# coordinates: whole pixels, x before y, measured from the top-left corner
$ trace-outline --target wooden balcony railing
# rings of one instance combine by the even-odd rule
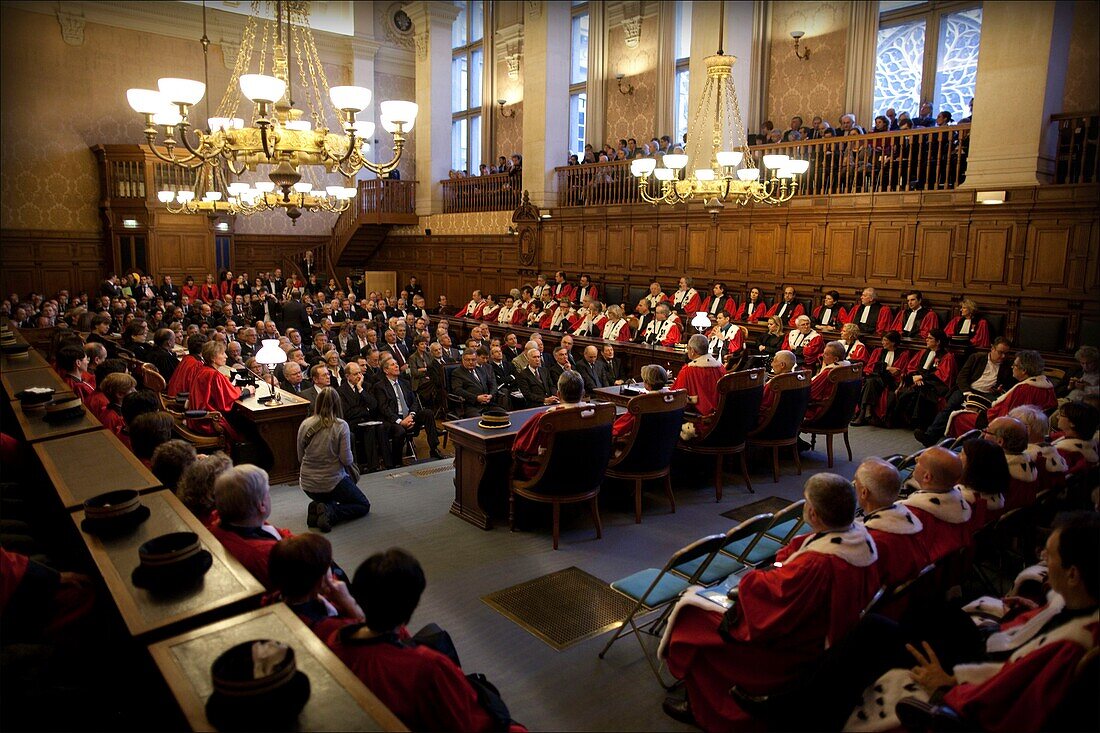
[[[342,248],[362,224],[401,224],[416,223],[416,197],[417,181],[411,181],[392,179],[371,179],[357,181],[357,195],[348,209],[339,215],[333,227],[333,243]]]
[[[510,211],[519,207],[521,199],[522,183],[519,176],[511,173],[501,173],[488,175],[444,180],[440,182],[443,195],[444,213],[503,211]]]
[[[1100,113],[1095,112],[1084,114],[1064,114],[1051,116],[1051,123],[1057,126],[1057,143],[1055,163],[1055,183],[1062,184],[1091,183],[1100,180],[1100,157],[1097,153],[1098,141],[1100,134]]]
[[[954,188],[964,180],[969,139],[969,124],[943,128],[929,128],[757,146],[749,148],[759,167],[763,154],[784,154],[811,162],[808,171],[801,177],[798,195],[819,195],[941,189]],[[558,205],[564,207],[630,204],[640,201],[636,181],[630,172],[630,160],[607,163],[560,167],[556,169],[558,188]],[[651,179],[651,193],[657,192],[657,183]]]

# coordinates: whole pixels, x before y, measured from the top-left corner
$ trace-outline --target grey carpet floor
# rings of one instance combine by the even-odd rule
[[[605,487],[601,502],[604,536],[597,541],[586,507],[563,507],[560,551],[551,550],[548,506],[536,508],[528,530],[510,533],[505,524],[484,532],[448,513],[453,496],[453,469],[418,478],[412,470],[450,466],[446,460],[364,476],[359,484],[373,505],[367,518],[336,527],[329,535],[337,561],[350,573],[371,553],[397,545],[417,555],[427,574],[427,589],[411,624],[412,630],[434,620],[452,634],[466,672],[482,672],[499,687],[515,718],[533,730],[601,731],[636,730],[690,730],[661,712],[663,694],[633,638],[620,639],[602,661],[596,657],[609,637],[603,634],[559,653],[479,600],[488,593],[573,565],[609,582],[645,567],[662,565],[672,552],[701,535],[725,531],[731,523],[719,513],[768,496],[801,499],[803,482],[812,473],[827,470],[822,439],[816,452],[802,454],[803,475],[798,476],[788,454],[784,455],[779,483],[771,483],[770,456],[765,456],[750,472],[756,494],[748,494],[738,476],[728,474],[722,503],[715,503],[709,468],[673,471],[678,511],[671,515],[659,485],[645,491],[642,523],[635,526],[628,488],[614,483]],[[855,463],[848,462],[840,439],[834,471],[850,478],[862,457],[913,452],[921,446],[904,432],[862,427],[850,431]],[[274,486],[272,523],[305,533],[307,497],[295,486]]]

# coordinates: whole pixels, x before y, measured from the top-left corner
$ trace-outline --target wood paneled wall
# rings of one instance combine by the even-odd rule
[[[786,206],[728,209],[714,222],[700,206],[670,208],[642,206],[556,209],[542,223],[537,269],[523,269],[518,262],[518,238],[505,236],[469,237],[390,237],[367,265],[370,269],[396,269],[401,283],[414,273],[420,278],[431,301],[442,292],[455,304],[464,303],[474,287],[498,293],[534,279],[535,273],[564,269],[573,281],[579,272],[589,273],[597,284],[645,287],[655,277],[669,290],[683,274],[691,276],[701,291],[720,279],[739,299],[754,284],[774,299],[788,283],[819,304],[822,290],[838,289],[847,304],[867,285],[877,288],[883,301],[897,305],[907,289],[921,289],[932,306],[943,309],[964,296],[974,297],[988,312],[1004,315],[1014,325],[1016,312],[1067,317],[1066,343],[1073,343],[1079,318],[1095,320],[1100,312],[1100,187],[1089,185],[1010,190],[1005,205],[975,205],[972,190],[796,198]]]
[[[233,270],[235,274],[248,273],[253,280],[259,272],[273,271],[275,267],[282,267],[286,275],[287,260],[298,262],[303,251],[314,248],[319,256],[331,238],[323,236],[255,235],[238,234],[233,237],[232,258]]]
[[[0,287],[5,295],[12,293],[23,295],[30,291],[53,294],[62,289],[74,291],[95,289],[107,270],[107,253],[102,237],[84,232],[4,230],[0,232]]]

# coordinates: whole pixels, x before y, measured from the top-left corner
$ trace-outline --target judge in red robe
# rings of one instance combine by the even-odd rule
[[[270,579],[268,569],[271,550],[276,543],[293,535],[290,530],[276,527],[267,522],[271,512],[270,484],[267,472],[257,466],[246,464],[229,468],[215,479],[215,500],[218,517],[217,523],[210,527],[211,532],[230,553],[269,591],[276,590]]]
[[[183,356],[167,385],[167,393],[169,397],[174,397],[181,392],[189,392],[195,373],[202,367],[201,350],[204,341],[198,341],[195,345],[196,350]],[[192,345],[189,338],[189,350]]]
[[[859,504],[863,511],[862,523],[867,528],[875,542],[879,555],[878,567],[881,580],[890,589],[915,578],[930,560],[922,535],[923,523],[908,507],[898,501],[901,484],[899,473],[894,466],[879,458],[872,457],[864,460],[857,470],[853,481]]]
[[[737,305],[733,298],[726,294],[726,288],[723,282],[717,282],[713,285],[712,294],[707,296],[701,303],[700,309],[708,313],[713,317],[719,310],[724,310],[733,317],[737,312]]]
[[[738,321],[742,321],[750,323],[754,323],[766,318],[769,310],[769,307],[758,287],[750,287],[748,298],[739,305],[735,314],[734,319]]]
[[[845,353],[844,358],[853,363],[859,362],[866,365],[868,357],[868,349],[860,339],[861,333],[857,325],[853,324],[843,324],[841,328],[840,338],[845,347]]]
[[[823,304],[814,308],[812,312],[812,324],[816,330],[839,330],[843,323],[844,311],[839,302],[840,295],[838,291],[832,290],[825,293]]]
[[[855,305],[842,316],[842,323],[855,323],[864,335],[879,334],[887,332],[890,328],[893,318],[889,307],[877,302],[877,295],[874,289],[868,287],[862,291],[859,304]]]
[[[836,474],[818,473],[805,483],[805,517],[814,533],[799,537],[779,553],[774,567],[750,571],[740,580],[736,599],[727,612],[722,632],[723,609],[689,589],[682,597],[670,619],[659,650],[671,673],[685,682],[686,707],[703,730],[728,730],[747,725],[751,718],[728,693],[734,684],[750,695],[768,694],[788,684],[809,668],[828,646],[836,644],[857,625],[861,612],[880,586],[876,546],[864,526],[854,523],[856,500],[851,483]]]
[[[549,287],[554,299],[558,300],[565,298],[571,302],[575,299],[576,290],[574,286],[568,283],[564,271],[557,271],[554,276],[555,282]]]
[[[803,365],[811,369],[815,367],[819,360],[825,345],[825,340],[818,332],[812,329],[810,316],[801,315],[796,318],[796,329],[789,332],[783,342],[782,349],[792,351]]]
[[[236,387],[218,369],[226,364],[225,344],[215,341],[208,341],[202,346],[203,366],[197,370],[192,381],[187,404],[189,409],[222,413],[222,424],[233,442],[240,442],[241,438],[238,432],[232,427],[227,419],[237,400],[253,393],[253,388],[247,386],[242,389]],[[210,435],[214,435],[214,428],[209,421],[189,421],[190,428],[196,432]]]
[[[878,678],[866,691],[844,727],[846,731],[895,730],[901,727],[896,711],[897,701],[910,696],[926,702],[935,697],[961,717],[961,729],[1004,732],[1048,730],[1052,725],[1051,716],[1075,688],[1078,694],[1089,694],[1080,683],[1082,661],[1096,650],[1100,625],[1096,556],[1100,555],[1100,529],[1095,516],[1079,515],[1066,520],[1052,534],[1046,545],[1051,591],[1046,605],[1023,613],[1003,625],[985,640],[985,657],[944,670],[938,658],[921,647],[913,655],[918,665],[912,669],[893,669]],[[1091,698],[1077,701],[1095,707],[1094,690]]]
[[[924,307],[922,292],[913,290],[906,294],[907,307],[899,310],[890,329],[898,332],[905,338],[913,339],[926,338],[931,331],[939,328],[939,317],[931,308]]]
[[[797,367],[797,361],[795,355],[787,350],[779,350],[772,359],[771,366],[773,375],[778,375],[795,371]],[[764,391],[759,410],[759,417],[758,424],[762,424],[769,416],[778,394],[772,389],[773,379],[769,378],[765,384]]]
[[[700,418],[695,427],[695,434],[699,436],[705,434],[713,425],[712,417],[718,406],[718,382],[725,373],[723,365],[707,352],[709,343],[704,335],[696,334],[689,339],[687,350],[688,362],[677,375],[671,389],[676,390],[682,389],[687,392],[689,400]]]
[[[632,336],[630,327],[628,322],[625,318],[622,308],[617,305],[608,306],[607,313],[607,318],[604,324],[602,334],[602,338],[608,341],[629,342]]]
[[[804,306],[800,303],[796,301],[796,292],[794,288],[790,286],[785,286],[783,294],[783,298],[775,303],[767,313],[767,317],[778,316],[792,328],[796,326],[798,318],[805,314]]]
[[[679,324],[670,317],[670,308],[666,303],[662,303],[656,308],[654,319],[650,321],[643,333],[642,339],[645,344],[673,347],[680,342],[682,334]]]
[[[1024,350],[1016,354],[1012,367],[1013,378],[1019,381],[996,399],[985,413],[987,422],[991,422],[996,418],[1005,416],[1014,408],[1023,405],[1033,405],[1044,411],[1057,407],[1057,399],[1053,385],[1044,374],[1045,365],[1041,356],[1036,351]],[[946,435],[957,437],[977,426],[979,415],[976,411],[959,410],[952,413],[948,420]]]
[[[562,372],[557,384],[557,395],[560,403],[530,417],[517,433],[512,449],[513,471],[517,478],[528,480],[534,477],[538,470],[538,458],[546,452],[550,436],[540,429],[542,418],[548,411],[581,407],[586,403],[582,403],[584,392],[584,380],[577,371],[568,370]]]
[[[804,423],[812,423],[822,415],[831,403],[838,384],[829,379],[829,373],[835,368],[851,366],[850,362],[843,358],[843,349],[842,342],[834,341],[825,345],[822,355],[822,368],[811,380],[809,404],[804,417]]]
[[[933,446],[920,453],[912,475],[920,488],[902,502],[923,524],[922,536],[931,562],[935,562],[970,543],[971,535],[976,530],[972,508],[963,497],[961,489],[956,485],[962,474],[962,465],[958,455],[944,448]]]
[[[689,319],[702,308],[702,298],[699,292],[693,287],[691,278],[685,277],[679,278],[679,287],[673,294],[671,298],[671,306],[676,311],[684,314]]]
[[[582,303],[587,299],[599,301],[599,292],[597,287],[591,283],[590,277],[586,274],[582,274],[579,278],[579,284],[575,289],[574,296],[575,300]]]
[[[485,302],[480,290],[475,290],[472,294],[471,299],[455,316],[459,318],[476,318],[476,309]]]

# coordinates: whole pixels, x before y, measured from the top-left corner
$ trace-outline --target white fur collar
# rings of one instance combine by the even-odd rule
[[[856,567],[868,567],[877,561],[878,557],[877,549],[872,538],[863,524],[855,523],[846,530],[820,533],[815,534],[806,539],[798,550],[788,557],[786,564],[790,564],[798,557],[806,553],[814,553],[835,556]]]
[[[721,363],[708,353],[695,358],[689,364],[689,366],[700,367],[722,367]]]
[[[1026,450],[1026,454],[1031,462],[1037,465],[1042,465],[1045,471],[1049,473],[1065,473],[1068,469],[1068,465],[1064,458],[1060,455],[1055,447],[1048,443],[1031,443]]]
[[[973,514],[970,506],[963,497],[960,488],[957,486],[946,492],[938,493],[921,490],[913,493],[902,503],[908,506],[919,508],[950,524],[962,524],[968,522]]]
[[[1003,493],[991,494],[983,494],[967,486],[960,486],[964,499],[973,506],[979,501],[984,501],[987,509],[995,511],[1003,510],[1005,505],[1005,499]]]
[[[1089,441],[1077,438],[1067,438],[1063,437],[1055,442],[1053,445],[1059,452],[1080,453],[1088,463],[1096,463],[1100,458],[1098,455],[1097,444],[1095,440]]]
[[[863,519],[863,524],[869,529],[899,535],[911,535],[919,533],[923,528],[921,521],[903,504],[896,502],[891,505],[872,512]]]
[[[1053,389],[1053,385],[1045,375],[1037,375],[1021,381],[1014,385],[1008,390],[997,398],[992,404],[997,405],[1004,401],[1017,387],[1028,386],[1041,389]]]
[[[1100,620],[1100,612],[1095,611],[1091,614],[1074,617],[1042,634],[1039,633],[1049,621],[1063,611],[1065,606],[1064,598],[1052,590],[1048,595],[1048,605],[1025,623],[994,634],[987,639],[987,652],[992,653],[1012,652],[1011,659],[1018,659],[1048,644],[1059,642],[1071,642],[1087,647],[1092,647],[1093,633],[1087,628]]]
[[[1016,480],[1024,482],[1035,482],[1038,478],[1038,474],[1037,469],[1027,452],[1018,454],[1005,454],[1009,469],[1010,477]]]

